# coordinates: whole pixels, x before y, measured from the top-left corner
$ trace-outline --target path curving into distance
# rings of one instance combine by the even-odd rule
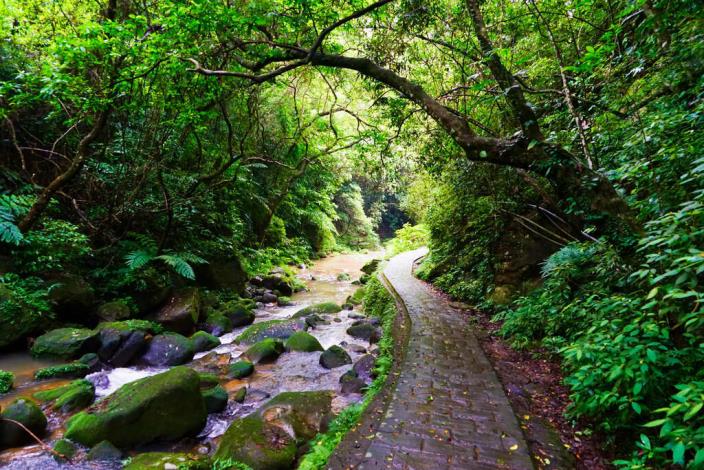
[[[395,390],[391,393],[385,409],[375,411],[383,417],[367,428],[355,443],[357,456],[351,456],[345,461],[332,459],[331,468],[380,469],[416,469],[429,470],[452,469],[534,469],[526,442],[509,402],[490,363],[484,354],[466,318],[450,307],[445,300],[433,293],[425,283],[412,276],[413,262],[426,253],[425,249],[402,253],[390,260],[383,273],[386,279],[405,306],[412,324],[406,353],[400,368]]]

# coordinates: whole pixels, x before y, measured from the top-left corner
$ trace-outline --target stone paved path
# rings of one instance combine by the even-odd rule
[[[412,276],[412,263],[424,253],[423,249],[398,255],[390,261],[384,271],[384,275],[405,303],[412,322],[412,328],[406,356],[395,392],[361,464],[354,466],[359,469],[379,469],[383,468],[436,470],[447,469],[534,469],[528,451],[516,418],[493,369],[476,339],[466,318],[457,313],[423,283]]]

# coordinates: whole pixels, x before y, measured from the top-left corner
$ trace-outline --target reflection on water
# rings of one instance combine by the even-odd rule
[[[233,340],[246,329],[240,328],[220,337],[222,344],[217,349],[197,354],[190,366],[201,371],[220,372],[223,385],[231,397],[243,387],[247,387],[247,394],[243,403],[229,402],[227,409],[221,413],[211,414],[205,427],[196,440],[188,439],[175,443],[150,445],[146,450],[206,452],[215,447],[218,439],[233,420],[251,413],[269,398],[286,391],[339,390],[339,377],[350,369],[351,365],[329,370],[319,365],[319,352],[305,353],[301,352],[285,353],[274,364],[258,365],[253,376],[240,380],[228,380],[224,374],[228,365],[241,355],[246,348]],[[341,304],[358,288],[349,281],[337,281],[338,274],[347,273],[353,279],[359,279],[361,266],[381,253],[356,254],[334,255],[318,261],[308,268],[299,270],[298,276],[309,286],[307,291],[294,294],[292,298],[294,305],[283,307],[268,305],[256,310],[256,322],[288,318],[302,308],[316,303],[332,301]],[[354,361],[370,346],[345,334],[354,320],[355,312],[343,311],[337,314],[321,315],[327,322],[308,331],[320,341],[324,349],[336,344],[343,344]],[[16,470],[33,468],[94,469],[120,468],[119,465],[84,463],[59,464],[37,446],[33,446],[0,453],[0,467]],[[18,389],[8,398],[2,395],[0,403],[13,399],[18,395],[28,395],[42,388],[54,388],[57,382],[32,383],[33,372],[40,368],[55,364],[55,362],[33,359],[27,353],[0,357],[0,369],[14,371],[17,376]],[[87,377],[95,384],[97,397],[107,396],[125,384],[161,372],[166,369],[128,367],[95,373]],[[333,401],[333,407],[336,412],[360,399],[361,395],[337,395]]]
[[[53,380],[38,382],[34,382],[34,374],[37,370],[62,363],[62,361],[42,358],[42,359],[33,358],[28,352],[16,352],[14,353],[0,354],[0,370],[8,371],[13,373],[15,377],[12,390],[6,394],[0,394],[0,407],[4,406],[13,401],[20,396],[29,396],[39,391],[53,388],[67,381],[63,380]]]

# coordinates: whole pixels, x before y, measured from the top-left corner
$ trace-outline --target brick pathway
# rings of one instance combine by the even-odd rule
[[[477,341],[466,318],[460,315],[430,291],[425,284],[411,275],[413,261],[425,253],[421,249],[396,256],[387,265],[384,274],[406,305],[412,324],[410,339],[398,382],[388,407],[361,462],[352,466],[358,469],[421,469],[426,470],[455,469],[534,469],[528,451],[516,418],[492,367]]]

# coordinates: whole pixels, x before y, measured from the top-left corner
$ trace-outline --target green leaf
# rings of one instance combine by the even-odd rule
[[[680,465],[684,465],[685,446],[682,442],[678,442],[674,447],[672,451],[673,453],[673,462]]]
[[[153,259],[153,254],[145,250],[136,250],[129,253],[125,258],[128,268],[133,270],[138,269],[142,267],[148,263]]]

